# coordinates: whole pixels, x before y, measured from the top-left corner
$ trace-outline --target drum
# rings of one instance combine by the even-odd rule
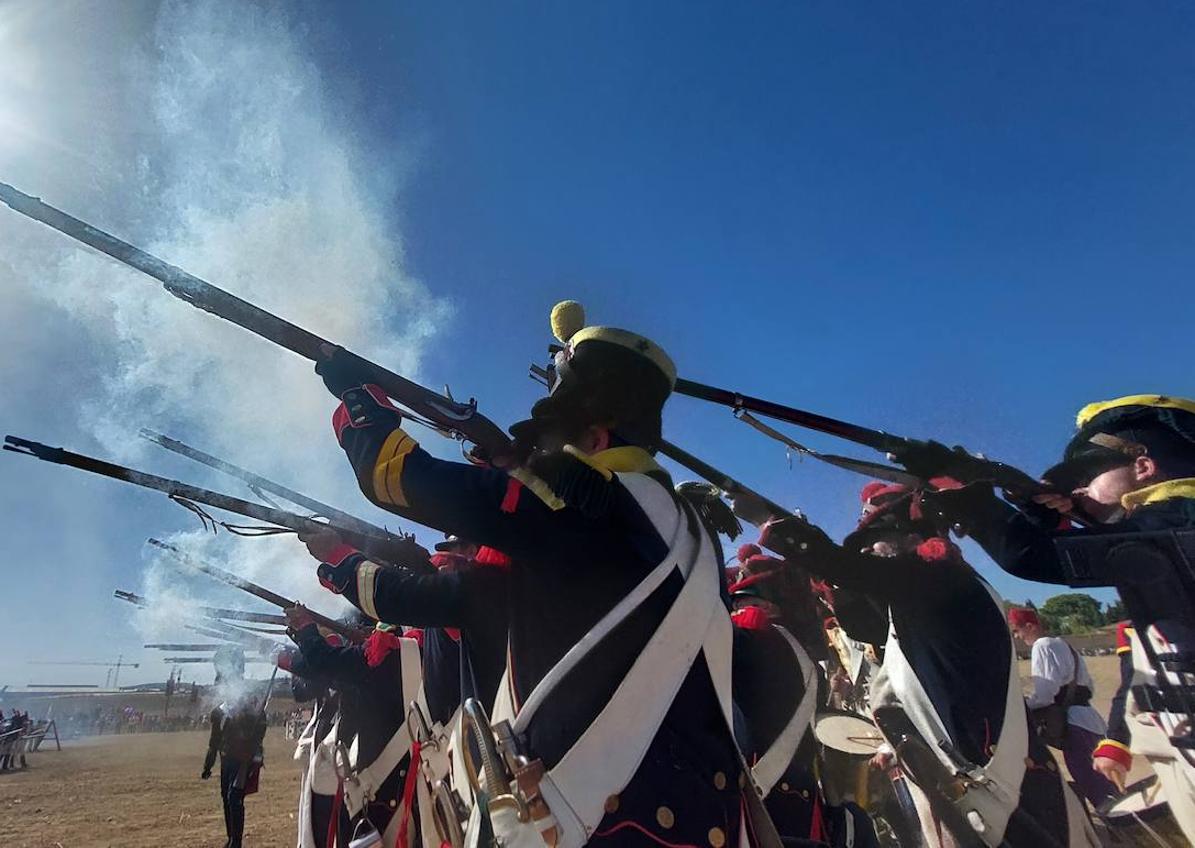
[[[884,739],[879,730],[870,719],[856,713],[844,711],[821,712],[815,717],[814,728],[815,737],[823,746],[847,754],[870,757],[877,752]]]
[[[883,775],[870,768],[869,761],[884,740],[876,728],[867,718],[856,713],[844,711],[825,711],[817,714],[814,721],[814,736],[820,744],[820,778],[826,800],[832,805],[853,802],[869,810],[876,787],[874,778]]]
[[[1149,846],[1153,848],[1185,848],[1188,844],[1178,824],[1173,817],[1155,774],[1128,786],[1124,794],[1105,802],[1097,812],[1100,819],[1107,828],[1112,842],[1117,845],[1136,846]]]

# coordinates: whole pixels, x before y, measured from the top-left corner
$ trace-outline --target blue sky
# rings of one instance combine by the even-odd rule
[[[261,293],[272,309],[310,323],[368,328],[341,340],[379,358],[403,357],[429,385],[449,384],[503,424],[517,419],[537,395],[525,367],[546,354],[548,309],[563,297],[584,301],[592,320],[649,333],[674,356],[683,375],[895,432],[959,443],[1037,472],[1054,459],[1084,402],[1148,390],[1195,396],[1189,362],[1195,210],[1194,12],[1179,4],[955,4],[703,3],[306,5],[246,16],[217,5],[203,17],[174,4],[131,4],[89,27],[37,16],[35,3],[0,2],[0,35],[29,62],[51,63],[56,46],[99,56],[0,90],[0,126],[35,126],[20,145],[0,143],[0,178],[164,253],[164,257],[241,291],[281,273],[265,248],[298,231],[289,255],[336,243],[309,262],[319,273],[302,285]],[[2,218],[0,243],[24,257],[0,266],[12,311],[3,326],[16,353],[0,371],[6,431],[108,454],[114,444],[96,417],[174,432],[374,518],[343,476],[331,487],[304,474],[310,456],[335,453],[306,434],[323,401],[289,402],[307,366],[265,346],[246,346],[239,382],[259,406],[237,414],[236,438],[221,442],[219,406],[190,410],[128,365],[143,348],[149,372],[177,364],[149,326],[115,320],[116,344],[77,297],[45,297],[45,281],[28,270],[54,249],[57,273],[81,271],[65,246]],[[192,526],[184,513],[153,499],[11,457],[0,461],[0,526],[9,542],[9,615],[0,618],[2,643],[38,645],[39,656],[138,654],[142,638],[109,592],[142,583],[144,536]],[[665,414],[669,437],[840,535],[853,523],[863,479],[807,461],[788,464],[784,451],[714,407],[677,397]],[[278,230],[266,218],[251,247],[220,253],[219,213],[242,214],[240,196],[307,202]],[[222,345],[213,318],[182,308],[168,315],[195,351]],[[977,558],[982,571],[1008,597],[1043,599],[1058,590],[1010,579]],[[211,39],[210,69],[183,64],[196,39]],[[0,683],[26,684],[29,667],[0,658]],[[189,467],[148,452],[138,462],[196,479]],[[169,296],[135,280],[129,289],[151,309]],[[360,294],[398,268],[390,297]],[[225,74],[231,102],[196,86]],[[281,117],[260,101],[276,94],[294,98]],[[794,430],[814,446],[846,452],[850,446]],[[202,188],[216,182],[221,203],[204,207]],[[321,215],[309,206],[327,198],[338,204]],[[154,120],[140,113],[151,90]],[[215,221],[196,230],[197,209]]]

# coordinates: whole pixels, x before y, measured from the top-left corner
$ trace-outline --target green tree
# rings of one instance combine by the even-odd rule
[[[1112,603],[1108,604],[1104,612],[1104,624],[1109,626],[1127,618],[1127,612],[1121,600],[1118,599]]]
[[[1100,602],[1089,595],[1082,593],[1069,593],[1050,597],[1039,608],[1039,613],[1047,627],[1061,634],[1067,635],[1088,632],[1102,625],[1104,621]]]

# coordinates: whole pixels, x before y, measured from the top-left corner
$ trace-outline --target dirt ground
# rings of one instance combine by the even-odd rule
[[[217,772],[208,782],[199,778],[207,742],[206,732],[112,735],[65,743],[60,753],[52,747],[29,755],[28,771],[0,774],[0,844],[6,848],[145,848],[168,845],[184,848],[220,848],[225,841]],[[270,727],[266,740],[266,758],[258,793],[246,799],[246,848],[281,848],[295,845],[295,818],[299,780],[298,764],[291,757],[294,742],[285,740],[282,727]]]
[[[64,744],[63,752],[44,750],[29,756],[30,768],[24,772],[0,774],[0,847],[13,848],[146,848],[169,845],[185,848],[219,848],[225,840],[216,778],[203,783],[199,778],[207,738],[204,732],[134,734],[98,737]],[[272,727],[266,737],[266,762],[259,793],[247,799],[246,845],[250,848],[284,848],[295,844],[298,767],[292,758],[293,742],[285,740],[280,727]],[[1096,686],[1095,708],[1105,715],[1119,678],[1116,656],[1085,657]],[[1130,779],[1146,776],[1138,765]],[[1028,672],[1028,664],[1022,662],[1022,675]]]

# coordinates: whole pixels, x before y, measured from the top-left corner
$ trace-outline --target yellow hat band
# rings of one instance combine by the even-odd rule
[[[581,329],[574,333],[569,340],[569,345],[574,349],[584,341],[600,341],[624,347],[637,353],[651,361],[663,372],[671,386],[676,386],[677,370],[671,358],[655,343],[641,335],[621,329],[595,326]]]
[[[1109,410],[1131,406],[1138,406],[1179,409],[1195,414],[1195,401],[1156,394],[1143,394],[1126,396],[1112,400],[1088,404],[1079,411],[1076,423],[1077,427],[1082,428],[1098,415]]]

